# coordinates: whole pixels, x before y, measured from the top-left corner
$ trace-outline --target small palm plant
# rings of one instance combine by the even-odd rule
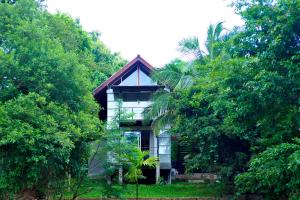
[[[158,159],[155,157],[150,157],[149,155],[149,151],[141,151],[141,150],[137,148],[129,157],[128,155],[129,166],[128,171],[125,175],[125,177],[128,181],[136,184],[136,199],[138,199],[139,191],[139,180],[145,178],[143,175],[142,171],[142,167],[146,167],[153,168],[158,164]]]

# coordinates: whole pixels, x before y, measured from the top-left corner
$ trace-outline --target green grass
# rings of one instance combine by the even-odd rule
[[[186,197],[213,197],[217,196],[219,190],[219,186],[210,184],[202,183],[197,184],[193,183],[184,183],[174,183],[170,185],[139,185],[139,198],[154,198],[158,197],[163,198]],[[103,196],[104,189],[98,181],[92,181],[85,185],[85,189],[90,187],[90,192],[80,196],[82,198],[98,198]],[[122,190],[125,198],[134,198],[136,193],[136,185],[129,184],[131,185],[127,185],[123,188],[120,186],[115,186],[115,189]]]

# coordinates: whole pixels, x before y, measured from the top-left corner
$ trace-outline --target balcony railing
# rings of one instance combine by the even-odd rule
[[[144,113],[143,113],[145,108],[143,107],[122,107],[120,111],[122,112],[120,113],[126,113],[127,116],[128,114],[128,118],[125,119],[127,120],[143,120],[144,118]],[[119,111],[119,109],[117,108],[108,108],[108,117],[114,117]]]

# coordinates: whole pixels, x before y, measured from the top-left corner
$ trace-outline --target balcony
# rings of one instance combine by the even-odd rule
[[[127,120],[144,120],[144,115],[143,113],[145,108],[151,105],[151,102],[149,101],[145,101],[141,102],[123,102],[121,108],[118,107],[118,103],[116,102],[108,102],[107,111],[107,119],[108,121],[113,119],[117,113],[121,113],[124,114],[129,117],[128,118]]]

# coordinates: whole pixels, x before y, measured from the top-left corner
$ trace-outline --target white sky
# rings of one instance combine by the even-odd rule
[[[79,18],[83,28],[87,31],[99,31],[101,34],[100,39],[114,52],[119,52],[122,57],[130,61],[138,54],[139,54],[151,64],[156,67],[160,67],[177,57],[182,56],[177,50],[179,41],[184,38],[191,36],[198,36],[200,43],[204,44],[208,25],[214,23],[221,21],[225,21],[224,26],[229,29],[236,25],[242,25],[243,23],[239,16],[235,15],[233,8],[229,7],[230,1],[218,0],[47,0],[48,10],[53,13],[57,11],[67,13],[74,18]]]

